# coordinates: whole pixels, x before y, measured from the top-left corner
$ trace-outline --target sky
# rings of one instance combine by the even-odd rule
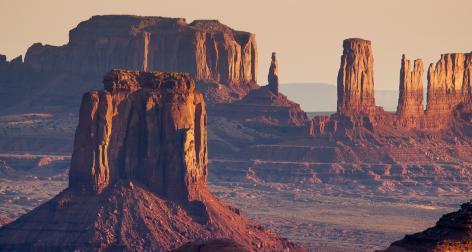
[[[271,51],[277,52],[279,64],[279,76],[281,83],[319,82],[335,84],[342,50],[342,39],[356,37],[372,40],[374,55],[375,89],[398,90],[398,85],[401,55],[406,54],[408,59],[423,58],[426,67],[431,63],[437,61],[442,53],[472,51],[471,13],[472,7],[471,0],[320,0],[240,0],[234,1],[212,0],[149,0],[83,0],[79,1],[63,0],[13,0],[0,0],[0,54],[4,54],[10,59],[25,53],[28,47],[37,41],[44,44],[61,45],[67,43],[69,30],[75,27],[80,22],[94,15],[117,14],[127,14],[153,16],[184,17],[189,23],[196,19],[216,19],[235,29],[255,33],[259,51],[259,68],[258,83],[266,84]]]

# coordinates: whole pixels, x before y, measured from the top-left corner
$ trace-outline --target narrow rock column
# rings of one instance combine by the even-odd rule
[[[401,116],[420,116],[424,114],[423,101],[423,63],[421,59],[415,59],[413,69],[410,68],[410,60],[406,59],[405,55],[403,54],[401,62],[400,78],[399,89],[399,97],[397,109],[397,113]]]
[[[278,63],[276,58],[276,54],[274,51],[272,54],[270,69],[269,67],[268,80],[269,84],[268,85],[269,89],[275,94],[277,95],[279,92],[279,87],[278,68]]]

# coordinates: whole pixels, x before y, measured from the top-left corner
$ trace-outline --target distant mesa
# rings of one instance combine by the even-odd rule
[[[148,17],[117,15],[106,15],[104,16],[95,16],[81,23],[69,32],[69,42],[62,46],[54,46],[35,43],[28,49],[23,61],[21,56],[11,61],[7,61],[4,55],[0,55],[0,84],[4,92],[0,92],[0,106],[5,110],[13,106],[18,110],[45,110],[49,111],[69,109],[75,111],[79,105],[75,102],[80,95],[88,90],[98,88],[103,74],[115,68],[145,71],[170,71],[187,72],[196,80],[198,89],[203,90],[208,103],[233,101],[241,98],[250,90],[257,88],[257,70],[258,54],[255,35],[249,32],[237,31],[215,20],[196,20],[189,24],[182,18]],[[27,95],[22,91],[26,89],[30,90]]]
[[[222,245],[221,240],[232,239],[231,246],[241,246],[251,251],[293,251],[301,249],[284,239],[279,238],[263,228],[241,216],[238,209],[223,204],[207,190],[206,181],[208,171],[207,116],[203,95],[195,89],[195,83],[190,74],[171,72],[145,72],[125,70],[113,70],[104,77],[105,90],[88,92],[83,96],[80,112],[79,124],[76,131],[69,178],[69,187],[54,198],[0,229],[0,251],[48,250],[108,250],[167,251],[178,248],[189,242],[202,243],[212,248]]]

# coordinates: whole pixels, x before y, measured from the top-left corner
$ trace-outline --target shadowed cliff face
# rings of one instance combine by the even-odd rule
[[[400,92],[397,110],[397,113],[402,116],[418,116],[424,114],[423,99],[423,63],[421,59],[414,60],[413,69],[411,69],[410,60],[406,59],[405,55],[402,56],[400,75],[400,81],[399,88]]]
[[[202,95],[194,90],[194,82],[189,75],[173,73],[119,71],[115,70],[104,78],[105,90],[101,92],[93,91],[85,94],[83,98],[72,158],[70,174],[70,185],[72,189],[100,192],[108,186],[121,179],[137,180],[149,186],[155,193],[176,200],[182,200],[198,198],[196,187],[204,187],[207,171],[206,129],[206,113]]]

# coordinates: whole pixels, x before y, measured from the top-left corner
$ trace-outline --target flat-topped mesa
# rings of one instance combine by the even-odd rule
[[[279,92],[279,87],[278,68],[278,63],[276,58],[276,54],[274,51],[272,54],[271,60],[271,64],[269,69],[268,78],[268,86],[271,91],[275,94],[277,95]]]
[[[453,54],[443,54],[438,62],[429,66],[427,76],[428,80],[427,99],[427,114],[431,116],[439,116],[452,113],[453,109],[460,103],[469,99],[470,98],[472,82],[472,53],[465,54],[463,53],[455,53]]]
[[[87,93],[83,96],[80,112],[79,123],[76,132],[71,164],[69,184],[71,189],[93,193],[99,193],[106,188],[121,180],[137,181],[149,187],[152,192],[176,201],[187,201],[199,198],[199,192],[205,188],[207,168],[206,112],[202,94],[194,90],[195,84],[190,75],[181,73],[143,72],[122,70],[112,70],[104,79],[105,91],[94,91]]]
[[[399,89],[399,97],[398,101],[397,114],[403,117],[420,117],[424,114],[423,99],[423,63],[421,59],[416,59],[413,65],[413,69],[411,69],[410,60],[406,59],[405,55],[403,54],[401,62],[400,78]]]
[[[25,62],[36,72],[47,74],[59,72],[93,75],[100,76],[109,69],[118,68],[148,71],[170,71],[189,72],[197,82],[214,82],[245,89],[248,83],[255,83],[257,74],[257,49],[255,35],[248,32],[234,30],[216,20],[197,20],[187,25],[185,18],[146,17],[118,15],[108,15],[104,16],[94,16],[88,20],[81,23],[69,32],[69,44],[59,47],[39,44],[35,44],[29,48],[26,54]]]
[[[370,41],[356,38],[343,40],[343,54],[341,57],[341,63],[337,79],[338,98],[337,107],[338,113],[348,115],[358,113],[364,113],[368,114],[375,109],[374,87],[373,64],[374,60]]]

